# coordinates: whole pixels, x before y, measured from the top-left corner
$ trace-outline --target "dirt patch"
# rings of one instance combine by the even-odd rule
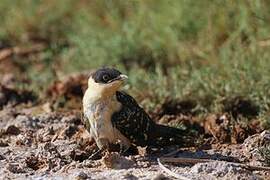
[[[156,118],[160,118],[165,115],[194,115],[196,114],[196,110],[195,109],[197,105],[196,101],[192,100],[184,100],[170,99],[166,99],[162,105],[153,113],[158,117]]]
[[[259,112],[258,107],[254,105],[251,101],[245,100],[238,98],[233,98],[232,100],[224,102],[224,111],[229,111],[219,114],[211,114],[199,117],[200,116],[196,116],[197,112],[197,102],[188,100],[187,101],[167,100],[158,108],[155,112],[151,113],[151,117],[156,121],[162,124],[165,124],[179,128],[186,132],[189,137],[191,137],[191,141],[199,146],[208,146],[212,143],[241,143],[249,136],[262,131],[263,129],[259,120],[255,119]]]
[[[191,174],[203,174],[211,179],[217,178],[230,179],[230,178],[237,179],[257,179],[256,175],[253,175],[252,172],[249,171],[240,167],[233,163],[231,163],[219,161],[220,162],[201,163],[199,163],[193,166],[190,171]]]
[[[255,103],[248,99],[238,96],[236,97],[230,98],[223,101],[223,105],[224,105],[223,111],[228,113],[231,114],[234,119],[236,119],[240,116],[247,118],[253,118],[259,115],[260,110],[258,105],[255,104]]]
[[[80,120],[80,113],[75,111],[42,113],[31,114],[32,107],[16,109],[6,107],[0,112],[6,116],[1,116],[0,121],[1,125],[0,148],[0,178],[4,179],[7,178],[18,179],[23,177],[28,178],[79,178],[108,179],[149,179],[161,177],[170,177],[161,170],[157,163],[156,158],[172,152],[178,149],[178,151],[172,156],[179,157],[208,158],[213,159],[234,162],[249,162],[249,158],[243,155],[243,146],[239,145],[230,145],[216,146],[212,145],[211,149],[206,150],[195,148],[184,148],[180,149],[176,146],[166,147],[160,149],[148,148],[139,148],[139,154],[135,155],[123,156],[115,152],[109,153],[102,157],[96,157],[96,160],[87,159],[97,150],[96,144],[90,138],[88,133],[83,127]],[[234,180],[241,175],[233,172],[238,168],[225,163],[221,164],[200,164],[196,166],[179,166],[171,164],[166,164],[167,167],[180,173],[186,173],[188,178],[195,170],[192,177],[196,179],[201,176],[208,176],[213,178],[224,177],[230,177]],[[245,174],[249,177],[263,177],[264,174],[241,170]],[[214,165],[220,168],[216,170],[213,170]]]
[[[87,87],[88,77],[89,79],[90,72],[86,72],[84,73],[80,73],[71,75],[66,77],[62,80],[58,80],[52,83],[52,85],[48,88],[46,92],[46,96],[50,99],[51,99],[52,105],[54,109],[58,108],[62,108],[64,107],[67,109],[76,109],[81,108],[82,98],[85,91]]]
[[[216,141],[217,142],[224,143],[228,142],[233,143],[241,143],[250,135],[252,135],[261,131],[262,131],[260,124],[257,120],[251,120],[246,122],[244,121],[236,121],[233,117],[228,114],[224,114],[220,115],[213,114],[208,116],[207,116],[204,121],[204,125],[205,133],[213,136]]]
[[[37,98],[37,97],[32,91],[24,90],[15,89],[7,87],[3,85],[0,85],[0,109],[4,108],[3,107],[3,106],[8,105],[14,106],[19,104],[22,103],[34,102]]]

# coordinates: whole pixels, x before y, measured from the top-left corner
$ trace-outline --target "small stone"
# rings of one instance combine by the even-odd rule
[[[6,141],[2,140],[0,140],[0,147],[4,147],[8,146],[8,143]]]
[[[88,175],[84,172],[79,172],[75,177],[76,180],[81,180],[90,179]]]
[[[15,173],[25,173],[25,171],[22,166],[18,163],[11,163],[9,164],[8,164],[7,168],[10,172]]]
[[[131,160],[126,158],[126,157],[121,156],[117,153],[113,152],[114,153],[108,153],[102,158],[102,162],[106,167],[116,169],[127,169],[131,167],[135,164],[134,161]]]
[[[158,175],[152,178],[152,180],[169,180],[169,178],[168,178],[163,174],[158,174]]]
[[[261,163],[265,161],[265,159],[260,152],[260,150],[264,147],[270,146],[270,132],[268,131],[263,131],[262,133],[253,135],[247,138],[242,145],[244,154],[247,159],[251,160],[252,163],[250,164],[255,165],[264,165]]]
[[[17,135],[21,133],[19,132],[21,132],[19,128],[14,125],[9,125],[11,126],[8,126],[5,133],[11,135]]]
[[[128,172],[128,173],[124,175],[123,179],[134,180],[138,180],[139,178]]]
[[[5,156],[1,154],[0,155],[0,160],[4,160],[5,158]]]

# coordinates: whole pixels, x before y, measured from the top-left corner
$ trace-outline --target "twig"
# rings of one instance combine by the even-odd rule
[[[192,164],[201,163],[212,162],[216,162],[219,160],[205,159],[188,158],[176,158],[164,157],[159,159],[163,162],[178,163],[187,163]],[[241,163],[229,162],[232,163],[240,167],[251,170],[256,170],[260,171],[262,170],[266,171],[270,171],[270,167],[254,166],[243,164]]]
[[[186,177],[176,173],[165,167],[161,162],[159,158],[157,159],[159,167],[169,175],[181,180],[190,180],[190,179]]]
[[[189,158],[185,158],[179,157],[175,158],[169,157],[163,157],[159,159],[163,162],[178,163],[184,163],[182,164],[186,163],[191,164],[201,163],[212,162],[216,160],[209,159],[205,159]]]
[[[28,48],[15,46],[16,47],[6,48],[1,50],[0,53],[0,61],[5,59],[13,55],[27,55],[32,53],[36,53],[41,51],[45,49],[45,46],[46,45],[38,43],[40,44],[35,44],[32,46]]]

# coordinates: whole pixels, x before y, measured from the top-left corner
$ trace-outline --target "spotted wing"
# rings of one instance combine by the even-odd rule
[[[132,143],[137,144],[135,145],[146,146],[148,143],[149,139],[151,139],[151,131],[155,125],[155,124],[145,111],[138,105],[134,98],[124,92],[116,92],[116,97],[118,101],[122,104],[122,106],[121,110],[117,112],[112,115],[112,124],[125,136],[129,139],[130,139]]]

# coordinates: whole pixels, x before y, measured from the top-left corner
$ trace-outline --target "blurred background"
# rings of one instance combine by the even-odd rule
[[[94,69],[103,66],[110,66],[118,69],[129,76],[129,84],[125,87],[150,113],[159,111],[159,115],[180,113],[199,117],[213,113],[229,113],[236,121],[257,119],[264,127],[269,128],[270,84],[270,2],[266,0],[247,0],[229,1],[207,0],[202,1],[190,0],[147,0],[143,1],[123,0],[23,0],[0,0],[0,71],[2,91],[8,95],[2,105],[6,103],[8,98],[17,97],[23,99],[22,94],[29,96],[37,101],[47,101],[49,97],[53,97],[54,101],[63,106],[68,99],[63,97],[63,92],[66,86],[73,86],[72,93],[81,97],[85,83],[85,75]]]

